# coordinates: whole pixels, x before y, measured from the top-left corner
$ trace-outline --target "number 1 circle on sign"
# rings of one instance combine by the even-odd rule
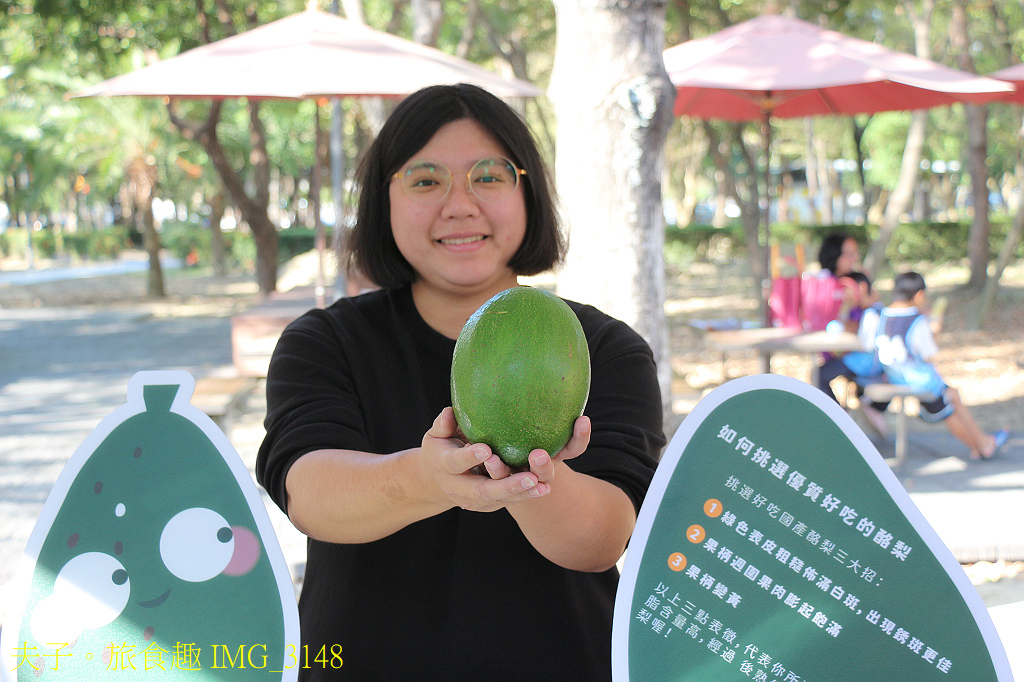
[[[703,509],[706,515],[711,518],[716,518],[722,514],[724,510],[722,503],[718,500],[714,498],[710,498],[705,503]]]

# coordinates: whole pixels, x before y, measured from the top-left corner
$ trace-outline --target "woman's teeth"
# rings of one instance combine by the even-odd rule
[[[479,235],[477,236],[454,238],[443,238],[439,240],[442,244],[449,245],[458,245],[470,243],[482,240],[486,237]]]

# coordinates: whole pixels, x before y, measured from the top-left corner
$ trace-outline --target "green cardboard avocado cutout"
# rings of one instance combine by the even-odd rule
[[[259,492],[235,450],[209,417],[188,403],[194,390],[193,376],[177,370],[136,373],[128,383],[128,401],[101,421],[67,462],[47,499],[18,567],[15,597],[21,601],[2,629],[1,680],[98,680],[107,675],[144,680],[295,680],[300,662],[297,605],[288,570]]]
[[[960,566],[930,527],[875,448],[845,412],[818,389],[791,378],[763,374],[731,381],[707,395],[684,421],[665,452],[639,514],[617,592],[613,624],[613,679],[617,682],[722,682],[726,681],[801,682],[885,680],[916,681],[1010,682],[1012,678],[1007,657],[986,609]]]

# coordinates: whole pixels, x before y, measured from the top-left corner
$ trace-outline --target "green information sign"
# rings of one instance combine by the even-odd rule
[[[189,403],[195,382],[186,371],[138,372],[129,382],[127,402],[103,420],[69,459],[53,487],[27,544],[15,581],[16,609],[7,613],[0,641],[0,680],[8,682],[32,680],[89,681],[111,678],[155,680],[295,680],[300,662],[297,607],[290,577],[265,507],[246,467],[211,419]]]
[[[730,381],[703,399],[686,419],[665,452],[638,518],[617,594],[613,633],[613,670],[615,682],[712,682],[736,680],[770,682],[819,682],[880,680],[981,682],[1013,680],[1006,656],[987,612],[965,573],[923,518],[875,448],[845,412],[819,390],[793,378],[761,375]]]

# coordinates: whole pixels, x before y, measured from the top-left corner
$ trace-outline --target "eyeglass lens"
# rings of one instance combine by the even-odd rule
[[[485,158],[477,162],[468,173],[469,191],[482,201],[491,202],[500,201],[510,196],[517,188],[520,171],[511,161],[503,158]],[[451,188],[453,175],[447,167],[440,163],[429,161],[419,161],[400,173],[400,177],[404,191],[409,198],[418,203],[429,204],[439,202],[447,196]]]

